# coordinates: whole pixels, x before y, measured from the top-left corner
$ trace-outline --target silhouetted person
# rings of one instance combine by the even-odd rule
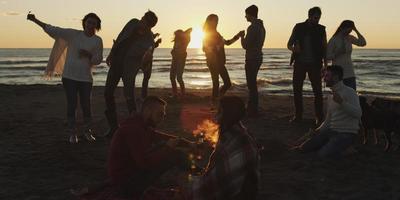
[[[176,80],[178,81],[181,91],[181,95],[184,96],[185,94],[185,87],[183,79],[183,74],[187,56],[187,51],[186,51],[190,41],[191,40],[190,35],[192,31],[192,28],[190,28],[185,31],[184,31],[180,29],[174,32],[174,41],[173,39],[174,45],[172,51],[171,50],[172,60],[170,72],[170,77],[172,88],[172,93],[175,98],[178,94]]]
[[[185,170],[188,170],[189,164],[187,160],[186,150],[181,151],[181,147],[192,148],[195,144],[186,140],[160,132],[155,129],[164,119],[166,115],[165,111],[167,104],[164,100],[154,96],[147,96],[144,101],[140,111],[137,113],[133,112],[129,118],[122,123],[113,136],[109,150],[107,165],[108,179],[104,182],[91,187],[87,187],[73,191],[75,195],[82,196],[84,200],[95,199],[112,199],[116,198],[129,199],[139,199],[147,188],[153,184],[163,173],[175,166],[180,167]]]
[[[255,200],[258,191],[259,171],[259,165],[260,157],[257,145],[253,137],[248,132],[241,122],[246,114],[245,104],[239,97],[231,96],[225,96],[220,99],[219,108],[216,117],[219,127],[219,137],[215,148],[209,159],[208,165],[203,175],[194,178],[188,192],[189,199],[205,199],[209,200],[213,199],[236,200]]]
[[[218,97],[223,96],[227,90],[231,87],[231,83],[229,75],[227,70],[225,66],[226,62],[226,57],[224,47],[224,45],[229,45],[233,43],[239,39],[241,33],[236,34],[233,38],[229,40],[225,40],[220,34],[217,30],[218,20],[218,16],[214,14],[210,14],[206,19],[204,24],[203,29],[205,36],[203,42],[203,50],[206,56],[207,65],[210,71],[212,80],[212,102],[215,103]],[[219,87],[219,75],[222,79],[224,84],[220,89]]]
[[[326,66],[326,49],[327,43],[325,27],[319,24],[319,21],[321,17],[321,9],[318,7],[314,7],[308,10],[308,18],[305,22],[296,24],[286,47],[294,53],[292,53],[291,64],[294,60],[293,83],[295,113],[294,118],[290,121],[294,122],[298,122],[302,120],[303,114],[303,84],[307,73],[311,84],[314,95],[314,101],[316,120],[316,124],[319,125],[323,119],[323,100],[322,93],[321,72],[323,61]]]
[[[149,80],[151,77],[153,62],[153,60],[154,56],[153,56],[155,48],[157,48],[162,41],[162,40],[163,39],[159,38],[155,41],[154,46],[152,53],[152,59],[150,59],[147,63],[143,63],[141,69],[143,73],[143,79],[142,83],[141,96],[142,100],[147,97],[148,92],[148,88]],[[159,33],[157,33],[153,35],[155,40],[159,35]]]
[[[134,18],[128,22],[119,34],[115,41],[108,57],[106,61],[110,68],[108,72],[106,83],[104,97],[105,95],[106,109],[105,114],[110,127],[110,128],[105,135],[110,135],[118,128],[118,124],[114,94],[116,88],[121,77],[124,85],[123,89],[126,100],[129,113],[136,111],[136,105],[134,92],[135,88],[135,79],[138,71],[141,67],[143,63],[148,63],[152,58],[152,54],[154,46],[154,35],[150,29],[155,26],[158,20],[157,16],[152,11],[148,11],[140,20]]]
[[[340,25],[328,43],[327,50],[327,59],[332,60],[332,64],[342,66],[344,71],[343,83],[348,86],[356,90],[356,76],[355,74],[351,56],[352,52],[352,45],[361,46],[361,47],[366,46],[366,40],[356,28],[354,22],[349,20],[344,20]],[[353,30],[357,35],[357,38],[350,34]]]
[[[324,157],[338,157],[352,144],[358,133],[359,127],[359,122],[361,119],[362,112],[359,101],[359,98],[355,90],[343,84],[343,69],[339,66],[334,65],[327,67],[325,77],[326,86],[331,88],[333,94],[328,97],[328,106],[325,120],[314,132],[312,138],[303,143],[300,147],[301,150],[305,152],[318,151],[319,156]]]
[[[262,20],[258,19],[258,10],[257,6],[253,5],[245,9],[246,17],[247,21],[252,24],[247,28],[247,33],[245,37],[242,36],[241,41],[242,47],[246,50],[245,65],[245,69],[247,86],[249,91],[249,95],[247,109],[248,116],[258,116],[258,98],[257,79],[257,75],[260,67],[263,61],[263,56],[262,49],[264,44],[266,32]]]
[[[56,40],[52,50],[46,70],[46,75],[51,75],[54,73],[62,75],[62,83],[65,91],[67,102],[67,123],[70,143],[78,143],[76,120],[76,114],[78,95],[79,93],[80,105],[82,110],[84,121],[84,137],[92,143],[95,139],[92,134],[91,125],[92,118],[91,107],[91,94],[93,82],[92,69],[97,65],[101,63],[103,58],[103,46],[102,39],[95,33],[101,29],[101,19],[94,13],[89,13],[82,20],[83,31],[81,30],[61,28],[49,25],[39,20],[32,14],[28,14],[27,19],[33,21],[42,28],[50,36]]]

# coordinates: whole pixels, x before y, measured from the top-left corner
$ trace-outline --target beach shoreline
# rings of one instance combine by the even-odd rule
[[[1,105],[0,110],[0,147],[0,199],[74,199],[69,193],[70,188],[101,181],[106,178],[106,168],[107,152],[110,140],[99,137],[93,145],[83,141],[76,145],[68,144],[65,131],[66,111],[66,101],[62,85],[8,85],[0,84]],[[245,119],[244,123],[264,147],[261,160],[261,179],[258,199],[274,199],[278,200],[303,199],[400,199],[400,169],[400,151],[383,153],[383,144],[375,145],[361,145],[358,137],[355,146],[356,152],[347,156],[342,160],[320,160],[313,154],[303,154],[287,150],[292,144],[312,127],[313,119],[313,98],[306,97],[304,101],[305,107],[305,122],[301,124],[289,124],[293,108],[292,97],[288,95],[272,95],[264,94],[259,98],[263,116],[255,119]],[[213,116],[209,106],[210,89],[189,89],[187,97],[181,100],[169,98],[170,89],[149,88],[149,95],[158,95],[168,102],[166,120],[158,127],[163,131],[190,138],[190,133],[198,123]],[[92,96],[92,105],[94,133],[101,134],[108,129],[104,115],[104,87],[94,86]],[[122,89],[118,88],[115,94],[119,117],[122,119],[128,116]],[[246,100],[247,93],[242,91],[228,91],[227,95],[237,95]],[[78,121],[81,122],[81,114],[78,110]],[[140,87],[135,93],[140,96]]]

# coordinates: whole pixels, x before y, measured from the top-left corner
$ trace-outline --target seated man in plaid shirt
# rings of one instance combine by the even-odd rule
[[[222,199],[226,200],[231,199],[255,199],[257,192],[259,173],[259,155],[258,148],[253,137],[249,135],[246,129],[242,124],[240,120],[245,116],[245,106],[243,101],[239,97],[227,96],[220,99],[220,106],[216,118],[220,126],[219,140],[214,151],[211,156],[207,167],[204,174],[198,178],[194,178],[189,193],[190,199]]]

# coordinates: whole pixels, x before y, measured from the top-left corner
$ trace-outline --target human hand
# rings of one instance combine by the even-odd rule
[[[155,43],[158,44],[160,44],[162,42],[162,38],[158,38],[160,39],[157,39]]]
[[[354,23],[354,26],[352,28],[353,31],[357,32],[358,31]]]
[[[33,21],[37,19],[36,18],[34,14],[33,13],[32,15],[30,10],[29,13],[27,15],[27,20]]]
[[[155,38],[159,37],[160,35],[160,33],[156,33],[152,36]]]
[[[336,103],[341,104],[342,104],[343,100],[341,96],[335,92],[333,92],[333,99]]]
[[[111,54],[109,54],[106,59],[106,63],[108,67],[109,66],[110,67],[112,63],[111,62],[112,58]]]

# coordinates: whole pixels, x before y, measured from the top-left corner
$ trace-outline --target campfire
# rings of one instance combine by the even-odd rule
[[[196,130],[193,131],[193,135],[197,138],[198,138],[199,142],[206,142],[210,144],[213,148],[215,148],[217,141],[218,143],[219,128],[218,124],[214,123],[212,120],[206,119],[201,124],[197,125],[197,126]]]
[[[219,125],[213,122],[212,120],[207,119],[198,124],[196,129],[192,132],[193,136],[197,139],[197,143],[200,144],[208,144],[213,148],[215,148],[218,141],[219,133]],[[205,166],[204,159],[203,161],[203,156],[205,153],[204,149],[200,148],[197,148],[193,153],[189,155],[189,158],[188,158],[191,163],[191,171],[188,176],[188,180],[192,182],[193,176],[193,175],[197,176],[200,175],[199,167],[201,168]]]

